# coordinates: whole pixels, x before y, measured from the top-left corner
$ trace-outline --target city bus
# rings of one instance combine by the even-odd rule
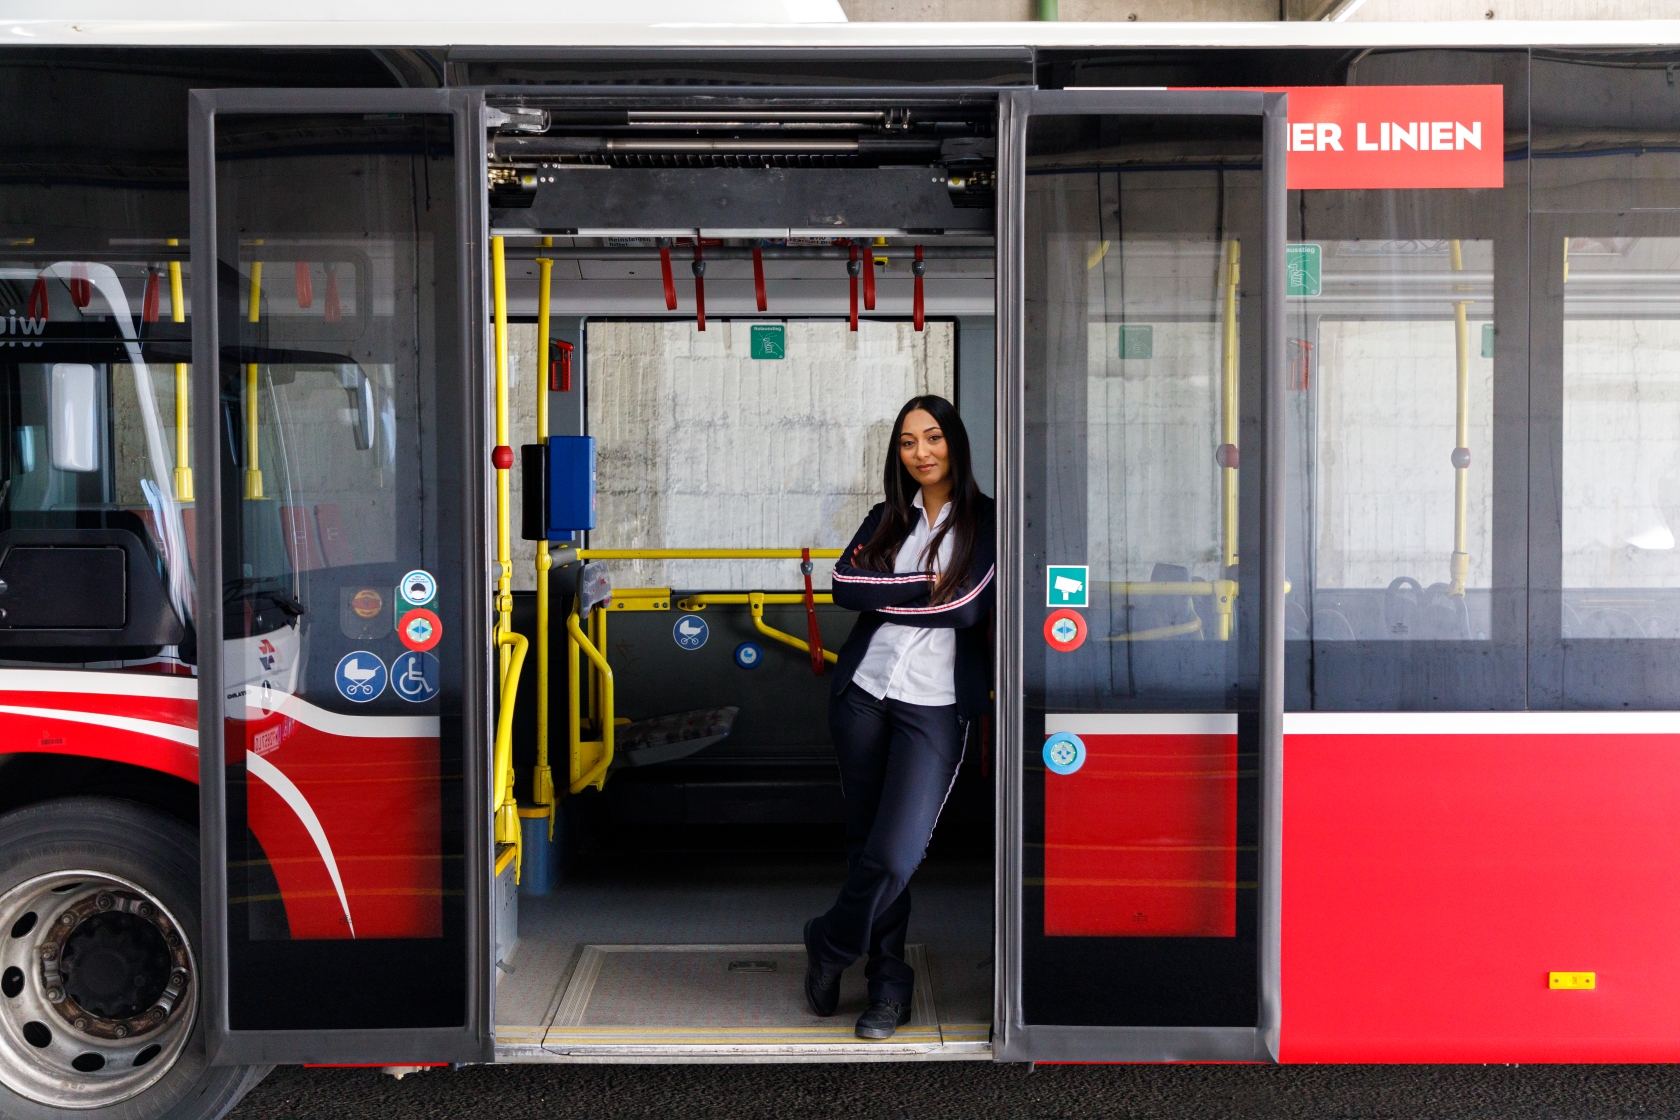
[[[1670,862],[1680,820],[1680,29],[1672,24],[868,25],[30,20],[0,28],[0,734],[0,1116],[220,1117],[275,1064],[369,1065],[400,1073],[475,1063],[840,1062],[1668,1062],[1680,1059],[1680,865]],[[831,565],[871,505],[900,403],[930,392],[955,402],[998,517],[991,690],[914,888],[912,1020],[886,1041],[854,1037],[863,966],[842,979],[840,1017],[808,1013],[800,928],[844,878],[841,795],[825,717],[833,660],[853,621],[829,593]]]

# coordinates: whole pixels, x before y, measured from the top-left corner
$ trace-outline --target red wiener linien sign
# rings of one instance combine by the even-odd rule
[[[1301,190],[1334,189],[1495,188],[1503,186],[1503,87],[1499,85],[1456,85],[1448,86],[1364,86],[1261,87],[1267,92],[1288,93],[1288,188]]]

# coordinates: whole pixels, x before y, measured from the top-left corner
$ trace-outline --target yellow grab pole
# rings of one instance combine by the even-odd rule
[[[574,777],[569,791],[576,794],[592,783],[599,789],[603,787],[607,771],[614,758],[614,685],[612,669],[602,653],[583,632],[577,621],[577,615],[574,611],[568,614],[567,625],[574,648],[581,649],[598,670],[602,693],[601,706],[602,744],[602,757],[590,770]],[[574,770],[579,769],[578,754],[574,752]]]
[[[1452,456],[1455,478],[1455,506],[1454,547],[1450,567],[1450,594],[1461,596],[1465,594],[1469,565],[1467,549],[1467,518],[1469,451],[1468,447],[1469,393],[1467,301],[1454,301],[1454,312],[1456,348],[1456,443]],[[1454,272],[1463,272],[1461,241],[1453,239],[1449,242],[1451,267]]]
[[[537,647],[538,665],[537,688],[537,759],[533,777],[533,802],[548,807],[549,835],[552,840],[556,812],[549,749],[549,689],[550,685],[549,620],[550,599],[549,578],[552,561],[546,537],[537,542],[535,565],[536,574]],[[538,328],[536,374],[537,391],[536,436],[539,445],[546,445],[549,435],[549,382],[547,371],[551,327],[550,323],[552,260],[539,257]],[[544,248],[552,246],[552,239],[544,237]]]
[[[179,502],[194,502],[193,474],[190,464],[190,418],[189,395],[190,389],[189,364],[175,363],[176,432],[176,465],[174,471],[175,498]],[[168,264],[171,296],[172,322],[185,323],[184,287],[180,262],[172,259]],[[171,246],[179,246],[179,238],[169,238],[166,243]]]
[[[770,626],[762,620],[766,596],[759,592],[753,592],[748,595],[749,608],[754,625],[758,632],[776,641],[808,653],[810,649],[808,642]],[[837,664],[837,654],[825,648],[822,652],[826,663]],[[802,596],[794,597],[799,603],[804,601]]]
[[[1237,448],[1239,431],[1238,402],[1238,345],[1237,296],[1240,272],[1240,241],[1232,239],[1227,242],[1227,250],[1223,299],[1222,406],[1222,428],[1221,467],[1223,506],[1223,533],[1222,564],[1227,569],[1238,564],[1238,471]]]
[[[519,822],[517,803],[513,793],[512,723],[519,679],[529,643],[523,635],[503,629],[496,636],[497,647],[510,653],[509,666],[501,685],[494,751],[494,782],[493,801],[495,817],[495,839],[498,844],[511,844],[522,861],[521,828]],[[516,867],[516,883],[521,869]]]
[[[259,455],[260,449],[258,426],[258,364],[252,363],[246,365],[246,449],[247,465],[244,475],[244,497],[249,500],[262,499],[264,495]],[[248,322],[254,324],[259,321],[260,296],[262,275],[262,262],[256,260],[251,266],[249,293]]]
[[[570,760],[569,765],[568,788],[574,791],[581,788],[578,781],[581,775],[581,752],[582,748],[579,649],[578,642],[573,635],[574,615],[568,613],[567,656],[568,703],[568,744]]]
[[[495,434],[497,450],[508,446],[507,297],[504,237],[496,236],[491,239],[494,326]],[[503,632],[511,631],[511,549],[509,507],[510,495],[508,470],[498,463],[496,467],[497,575],[496,593],[497,629]],[[503,645],[499,650],[499,668],[504,681],[509,671],[510,650]]]

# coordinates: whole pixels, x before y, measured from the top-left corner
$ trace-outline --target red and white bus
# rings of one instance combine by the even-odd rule
[[[0,1116],[219,1117],[276,1062],[422,1067],[495,1062],[834,1061],[1670,1062],[1679,1059],[1680,815],[1680,32],[1671,24],[651,26],[363,22],[229,23],[30,18],[0,32],[0,764]],[[826,595],[827,565],[873,501],[890,418],[918,391],[955,400],[1000,513],[993,714],[973,740],[916,888],[914,1020],[884,1043],[804,1010],[798,929],[839,880],[839,791],[826,729],[827,661],[851,624]]]

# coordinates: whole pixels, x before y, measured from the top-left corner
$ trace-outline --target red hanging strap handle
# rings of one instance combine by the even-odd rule
[[[808,627],[808,642],[810,650],[813,674],[817,676],[823,675],[825,664],[821,634],[815,609],[814,595],[812,581],[813,565],[810,555],[810,548],[806,547],[802,549],[801,569],[804,580],[804,593]]]
[[[856,332],[858,328],[859,316],[859,276],[862,268],[857,245],[853,243],[850,249],[850,256],[846,266],[849,278],[850,298],[849,325],[851,331]]]
[[[142,300],[142,323],[156,323],[159,318],[160,280],[159,272],[155,269],[148,269],[147,277]]]
[[[914,330],[918,332],[923,331],[925,324],[924,283],[925,266],[923,246],[917,244],[912,265],[912,271],[914,278],[913,303],[913,318]]]
[[[328,322],[338,322],[342,320],[342,315],[336,267],[329,264],[324,266],[326,283],[324,310],[324,319]]]
[[[86,263],[74,262],[71,266],[71,275],[69,287],[73,305],[80,310],[85,309],[91,304],[91,284]]]
[[[694,260],[692,264],[692,270],[695,278],[696,310],[697,329],[703,333],[706,328],[704,282],[704,276],[706,269],[706,264],[702,256],[702,247],[700,241],[696,239],[694,247]]]
[[[677,310],[677,299],[669,245],[660,245],[660,255],[663,286],[666,305],[667,310]]]
[[[26,318],[30,320],[38,320],[44,323],[48,320],[50,306],[45,275],[37,277],[29,295],[26,307]]]
[[[313,299],[313,289],[309,263],[305,261],[295,261],[294,266],[295,285],[298,308],[303,309],[308,309],[312,307]]]
[[[753,247],[752,254],[755,292],[757,308],[760,312],[767,311],[767,297],[761,248]]]
[[[875,311],[876,303],[876,286],[875,257],[873,248],[868,248],[865,254],[863,284],[864,310]]]

